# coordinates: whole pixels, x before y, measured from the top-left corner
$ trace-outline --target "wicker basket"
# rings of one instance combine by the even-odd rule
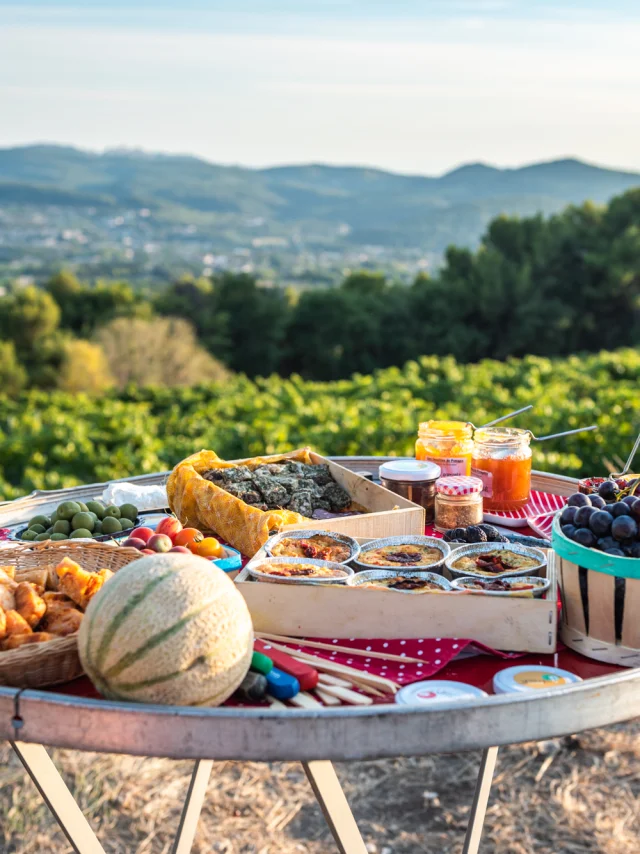
[[[592,659],[628,667],[640,666],[640,621],[638,617],[640,606],[640,559],[614,556],[572,542],[561,532],[559,517],[555,517],[552,538],[554,549],[559,556],[559,583],[561,587],[563,604],[561,639],[570,648]]]
[[[77,650],[76,634],[43,643],[28,645],[10,651],[0,652],[0,685],[22,688],[36,688],[63,683],[78,677],[83,673]],[[0,550],[0,565],[14,565],[16,570],[54,568],[65,556],[72,559],[88,571],[96,571],[105,568],[115,571],[142,556],[136,549],[111,546],[101,543],[54,543],[44,542]]]

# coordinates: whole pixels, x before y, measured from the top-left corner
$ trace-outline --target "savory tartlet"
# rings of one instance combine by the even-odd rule
[[[294,557],[270,557],[250,562],[247,566],[247,570],[252,577],[258,581],[288,584],[344,584],[353,573],[353,569],[342,564],[314,559],[306,560]]]
[[[398,575],[393,578],[382,578],[370,581],[358,586],[366,588],[382,588],[419,594],[423,593],[442,592],[442,586],[424,578]]]
[[[292,557],[311,558],[341,563],[351,558],[352,550],[349,545],[327,534],[316,534],[306,538],[283,537],[270,550],[271,555],[279,557]]]
[[[433,546],[412,543],[388,545],[361,551],[358,561],[359,564],[376,567],[387,567],[391,566],[404,567],[412,567],[429,566],[439,562],[443,559],[443,551]]]
[[[283,564],[263,564],[260,568],[260,572],[264,575],[271,575],[289,578],[319,579],[332,578],[343,578],[347,576],[346,571],[334,568],[330,566],[322,566],[300,562],[301,563]]]
[[[532,570],[540,566],[540,559],[508,549],[487,551],[479,554],[464,555],[451,563],[451,567],[458,572],[468,572],[478,575],[494,576],[512,572]]]
[[[479,590],[487,592],[503,592],[527,590],[532,590],[544,585],[542,581],[535,583],[527,579],[507,579],[495,578],[490,580],[476,579],[469,579],[458,586],[473,590]]]

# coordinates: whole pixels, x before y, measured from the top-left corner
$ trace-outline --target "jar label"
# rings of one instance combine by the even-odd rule
[[[468,458],[462,457],[453,457],[445,458],[429,456],[424,459],[435,463],[440,467],[442,476],[457,475],[467,475]]]
[[[480,479],[483,483],[483,490],[482,494],[484,498],[491,498],[493,495],[492,480],[493,482],[493,473],[489,471],[483,470],[472,466],[471,471],[471,475]]]
[[[540,689],[567,684],[567,679],[557,674],[540,671],[525,671],[517,674],[513,677],[515,682],[526,687],[534,689]]]

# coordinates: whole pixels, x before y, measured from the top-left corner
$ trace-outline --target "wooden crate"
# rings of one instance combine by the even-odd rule
[[[425,529],[425,510],[420,506],[361,476],[337,463],[314,452],[309,452],[313,464],[326,464],[335,480],[350,494],[354,503],[366,508],[369,512],[357,515],[325,520],[305,520],[298,524],[284,526],[279,530],[310,529],[328,530],[345,534],[357,538],[375,538],[408,534],[423,534]],[[243,459],[227,461],[236,464],[241,464],[248,461]]]
[[[236,582],[249,608],[256,632],[302,637],[357,638],[418,638],[449,637],[470,638],[496,649],[536,653],[553,653],[556,648],[558,613],[558,592],[555,554],[549,550],[547,570],[551,583],[546,599],[495,597],[457,593],[429,594],[414,596],[396,594],[388,591],[336,586],[312,586],[265,583],[252,580],[246,567],[236,578]],[[262,549],[253,560],[259,559],[265,555]],[[360,538],[360,544],[369,540]]]

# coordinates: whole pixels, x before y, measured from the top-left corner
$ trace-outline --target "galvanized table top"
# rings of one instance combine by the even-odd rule
[[[317,709],[203,708],[157,706],[96,700],[42,691],[0,688],[0,738],[67,748],[156,757],[255,760],[352,760],[460,751],[548,738],[624,721],[640,714],[640,667],[528,695],[505,695],[446,703],[424,709],[391,704],[368,707],[346,707]],[[59,496],[96,494],[101,483],[62,492],[31,494],[28,502],[43,503],[62,500]],[[337,458],[354,470],[374,470],[384,458]],[[165,473],[134,478],[139,483],[162,483]],[[570,478],[557,478],[565,487],[573,482]]]

